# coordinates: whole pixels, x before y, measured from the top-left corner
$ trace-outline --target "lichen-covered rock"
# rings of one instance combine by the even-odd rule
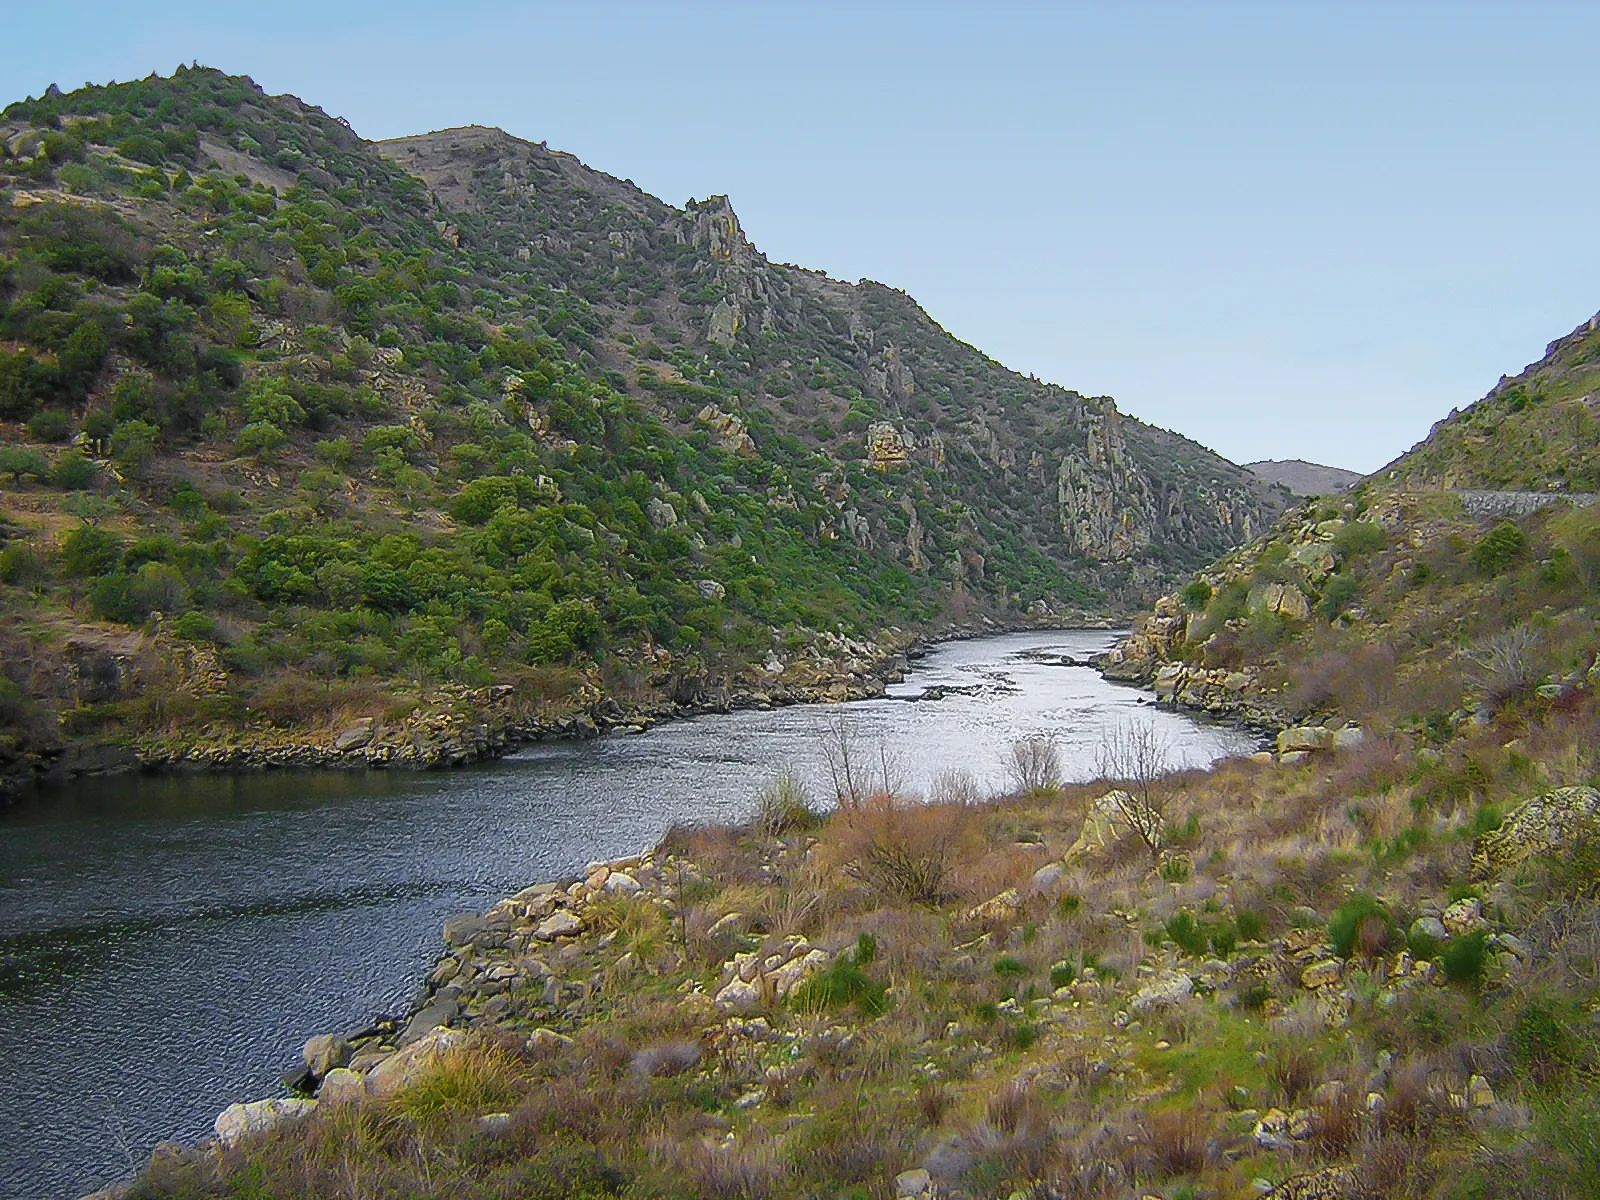
[[[1480,875],[1492,874],[1536,854],[1548,853],[1570,845],[1583,833],[1596,828],[1600,805],[1600,791],[1592,787],[1575,786],[1560,788],[1529,799],[1512,811],[1498,829],[1479,837],[1472,864]]]
[[[1365,1200],[1369,1193],[1353,1168],[1338,1166],[1329,1166],[1310,1173],[1297,1175],[1283,1181],[1262,1195],[1262,1200]]]
[[[1309,965],[1302,971],[1301,978],[1302,986],[1310,990],[1315,990],[1337,983],[1342,976],[1343,964],[1337,959],[1325,959]]]
[[[560,909],[547,917],[535,928],[535,936],[541,941],[553,941],[559,938],[575,936],[583,932],[585,925],[583,920],[570,910]]]
[[[361,1075],[346,1067],[334,1067],[324,1076],[317,1091],[317,1100],[324,1105],[334,1105],[352,1103],[365,1099],[367,1092],[365,1081]]]
[[[1092,802],[1079,835],[1066,854],[1067,861],[1109,846],[1134,833],[1151,844],[1159,845],[1166,829],[1164,818],[1160,812],[1145,804],[1129,792],[1120,789],[1106,793]]]

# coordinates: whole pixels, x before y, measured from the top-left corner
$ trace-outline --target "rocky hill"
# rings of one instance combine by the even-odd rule
[[[1295,496],[1323,495],[1344,491],[1362,477],[1360,473],[1340,468],[1321,465],[1297,459],[1289,460],[1263,460],[1244,464],[1246,468],[1270,484],[1280,484]]]
[[[1263,527],[1282,503],[1249,474],[1187,440],[1120,415],[1114,404],[1020,377],[948,335],[903,293],[766,262],[720,198],[677,210],[564,154],[487,129],[458,130],[374,146],[316,108],[208,69],[13,103],[0,117],[0,658],[1,757],[29,768],[56,759],[65,744],[114,742],[147,762],[198,751],[203,762],[324,761],[352,752],[426,764],[482,754],[558,710],[592,721],[627,706],[705,702],[730,683],[763,694],[830,684],[850,688],[913,632],[954,620],[1059,619],[1125,605]],[[445,737],[474,711],[494,713],[493,728]]]

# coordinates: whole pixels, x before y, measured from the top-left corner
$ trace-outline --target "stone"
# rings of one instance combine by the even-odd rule
[[[1315,751],[1329,748],[1333,743],[1333,734],[1325,726],[1299,726],[1284,729],[1279,732],[1276,739],[1278,752],[1282,754],[1299,751]]]
[[[246,1103],[233,1104],[219,1114],[214,1123],[214,1131],[218,1140],[224,1147],[231,1148],[247,1137],[265,1132],[281,1124],[305,1119],[318,1108],[318,1101],[305,1099],[264,1099]]]
[[[1081,855],[1099,850],[1114,844],[1137,829],[1142,837],[1144,833],[1150,834],[1150,840],[1159,845],[1165,829],[1165,822],[1161,813],[1143,803],[1129,792],[1119,789],[1106,793],[1091,803],[1083,826],[1078,837],[1065,856],[1068,862]]]
[[[1293,1141],[1289,1135],[1289,1115],[1279,1108],[1271,1108],[1259,1118],[1252,1131],[1252,1139],[1262,1148],[1274,1150],[1288,1150],[1293,1148]]]
[[[1177,1005],[1193,994],[1193,979],[1185,972],[1174,972],[1160,977],[1141,989],[1133,998],[1132,1007],[1134,1012],[1143,1012]]]
[[[372,741],[374,734],[374,722],[371,717],[360,719],[339,733],[334,740],[334,749],[341,753],[348,752],[364,748]]]
[[[367,1090],[362,1076],[347,1067],[334,1067],[323,1077],[317,1092],[317,1098],[323,1105],[337,1105],[357,1102],[366,1098]]]
[[[1022,907],[1022,898],[1016,888],[1008,888],[970,910],[967,915],[969,921],[1007,920],[1015,917]]]
[[[466,1042],[466,1034],[458,1030],[440,1027],[431,1030],[414,1042],[390,1055],[374,1066],[365,1078],[369,1094],[378,1099],[388,1099],[417,1080],[443,1056]]]
[[[555,912],[541,922],[535,930],[535,936],[541,941],[553,941],[559,938],[575,936],[586,928],[582,919],[568,910],[562,909]]]
[[[303,1059],[307,1068],[318,1079],[324,1078],[332,1069],[346,1066],[350,1060],[351,1048],[343,1039],[331,1034],[322,1034],[308,1039],[303,1048]]]
[[[1470,1077],[1465,1094],[1468,1104],[1473,1108],[1482,1110],[1493,1107],[1496,1102],[1496,1097],[1486,1078],[1481,1075],[1475,1074]]]
[[[1481,901],[1475,897],[1468,897],[1454,903],[1445,909],[1442,918],[1443,925],[1452,935],[1460,935],[1485,927],[1486,923],[1481,916]]]
[[[763,1005],[761,989],[753,983],[738,979],[734,979],[720,990],[715,997],[716,1006],[725,1010],[737,1012],[750,1012],[758,1009]]]
[[[1448,939],[1449,932],[1444,923],[1436,917],[1428,916],[1422,916],[1413,921],[1409,930],[1409,937],[1417,939],[1424,938],[1431,939],[1435,942],[1442,942]]]
[[[726,914],[713,923],[707,930],[707,937],[713,939],[740,931],[745,920],[745,914],[737,911],[733,911]]]
[[[547,1050],[558,1050],[573,1044],[573,1038],[546,1027],[539,1027],[532,1031],[527,1040],[526,1045],[530,1051]]]
[[[642,886],[635,877],[623,871],[614,871],[609,874],[601,889],[614,894],[632,895],[638,892]]]
[[[900,1173],[895,1178],[896,1196],[904,1198],[913,1198],[925,1196],[931,1191],[932,1185],[931,1175],[926,1169],[918,1168]]]
[[[1348,725],[1334,732],[1332,740],[1332,748],[1339,751],[1352,750],[1364,744],[1366,740],[1366,733],[1360,726]]]
[[[696,590],[702,599],[713,600],[720,600],[726,597],[726,588],[723,584],[716,580],[708,578],[702,578],[695,581]]]
[[[430,1003],[419,1010],[410,1018],[396,1041],[401,1048],[417,1041],[436,1029],[447,1026],[460,1014],[460,1002],[452,995],[438,994]]]
[[[1337,959],[1325,959],[1307,966],[1303,971],[1301,977],[1302,986],[1311,991],[1337,983],[1342,975],[1342,963]]]
[[[1357,1200],[1371,1195],[1362,1184],[1360,1177],[1351,1167],[1330,1166],[1287,1179],[1263,1193],[1261,1200]]]
[[[511,1113],[502,1111],[483,1114],[477,1117],[474,1122],[475,1128],[480,1132],[491,1134],[501,1134],[510,1129],[512,1122]]]
[[[1065,868],[1061,862],[1051,862],[1036,870],[1032,878],[1033,889],[1037,892],[1045,892],[1055,887],[1060,881],[1064,874]]]

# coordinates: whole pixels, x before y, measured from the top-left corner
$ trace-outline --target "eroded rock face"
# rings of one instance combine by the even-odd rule
[[[1090,423],[1083,451],[1071,450],[1062,457],[1057,472],[1057,502],[1062,531],[1071,547],[1080,554],[1111,561],[1125,560],[1150,545],[1156,528],[1156,504],[1146,477],[1134,467],[1123,438],[1120,415],[1110,406]]]

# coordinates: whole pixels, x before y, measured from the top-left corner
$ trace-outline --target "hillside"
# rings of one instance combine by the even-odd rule
[[[1025,380],[950,337],[904,294],[766,263],[720,199],[676,210],[561,153],[477,128],[374,146],[316,108],[208,69],[15,103],[0,114],[0,582],[0,713],[7,725],[0,756],[24,771],[58,760],[64,746],[112,743],[148,763],[194,754],[209,763],[459,761],[557,713],[586,722],[627,707],[715,697],[727,685],[770,691],[860,679],[915,631],[975,617],[1052,619],[1121,607],[1263,526],[1281,503],[1243,470],[1181,438],[1119,415],[1113,403]]]
[[[1297,497],[1342,492],[1361,478],[1361,473],[1295,459],[1291,460],[1263,460],[1244,464],[1246,468],[1270,484],[1280,484]]]

